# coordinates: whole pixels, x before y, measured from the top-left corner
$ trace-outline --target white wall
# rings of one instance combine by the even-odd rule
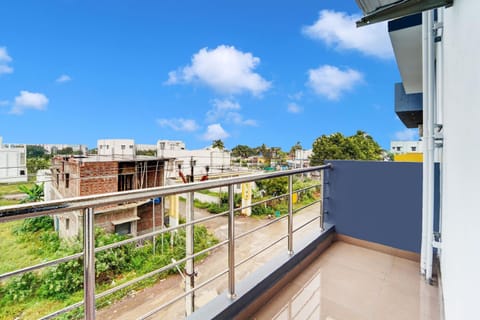
[[[135,144],[134,140],[130,139],[103,139],[97,141],[97,149],[98,155],[103,156],[124,156],[128,157],[135,156],[136,152],[135,151]]]
[[[480,270],[480,201],[480,147],[478,143],[478,131],[480,127],[480,37],[478,33],[480,22],[478,15],[480,11],[480,0],[461,0],[454,2],[453,6],[445,10],[444,51],[445,62],[444,69],[444,106],[443,195],[442,245],[441,266],[446,319],[479,319],[478,305],[480,301],[479,294],[480,282],[478,274]]]
[[[0,183],[27,182],[28,178],[28,174],[26,164],[26,145],[6,144],[0,144]]]

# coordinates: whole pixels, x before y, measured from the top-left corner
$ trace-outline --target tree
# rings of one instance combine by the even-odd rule
[[[156,156],[156,150],[137,150],[136,153],[136,155],[153,156]]]
[[[223,150],[225,147],[223,141],[220,139],[216,140],[215,139],[212,143],[212,148],[217,148],[221,150]]]
[[[60,155],[69,155],[73,154],[73,148],[71,147],[66,147],[62,149],[59,149],[56,153]]]
[[[247,158],[255,154],[255,150],[246,145],[238,145],[233,148],[232,149],[232,156],[236,157]]]
[[[292,146],[289,152],[289,156],[293,159],[295,156],[295,152],[298,150],[303,150],[303,148],[300,142],[298,140],[295,145]]]
[[[33,175],[37,173],[38,170],[42,169],[46,169],[50,168],[50,160],[43,158],[38,157],[34,158],[27,158],[27,168],[29,175]]]
[[[381,160],[382,150],[378,143],[373,140],[373,138],[366,133],[359,130],[356,134],[349,137],[346,137],[340,133],[336,133],[329,135],[323,135],[316,139],[313,144],[313,153],[310,159],[310,164],[313,166],[323,164],[324,160],[328,159],[357,160]]]
[[[46,154],[47,156],[47,151],[41,146],[33,145],[27,145],[27,158],[35,158],[44,157]]]

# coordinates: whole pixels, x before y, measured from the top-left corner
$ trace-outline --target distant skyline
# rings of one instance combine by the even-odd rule
[[[183,140],[189,150],[209,146],[214,139],[221,139],[229,150],[240,143],[254,147],[263,143],[287,150],[298,141],[308,150],[317,136],[338,132],[351,136],[359,129],[367,132],[387,150],[391,140],[418,140],[417,130],[406,129],[394,113],[393,84],[400,81],[385,22],[358,29],[354,25],[360,14],[354,1],[237,1],[129,1],[54,0],[46,2],[20,0],[0,3],[0,110],[0,134],[5,142],[33,144],[83,144],[93,149],[98,139],[134,139],[137,144],[154,144],[159,140]]]

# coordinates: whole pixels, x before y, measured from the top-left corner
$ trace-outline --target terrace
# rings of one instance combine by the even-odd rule
[[[421,278],[419,264],[421,205],[421,188],[412,188],[421,178],[421,164],[335,161],[324,166],[195,183],[20,205],[0,208],[0,223],[27,218],[83,210],[84,231],[83,252],[0,274],[0,281],[29,272],[36,272],[72,260],[82,261],[84,273],[83,286],[83,299],[38,316],[47,320],[79,308],[86,319],[145,319],[170,318],[208,319],[213,318],[283,318],[286,314],[290,318],[302,319],[318,315],[335,319],[355,315],[354,319],[381,318],[393,312],[397,315],[411,315],[410,319],[439,319],[441,304],[437,287],[426,284]],[[108,245],[94,248],[94,217],[96,207],[171,196],[186,193],[185,223],[157,230]],[[185,257],[128,280],[106,287],[95,282],[95,254],[133,243],[140,245],[155,236],[158,242],[163,236],[181,228],[186,231]],[[287,179],[287,193],[266,199],[241,207],[234,207],[234,185],[267,179],[282,179]],[[142,291],[122,301],[118,309],[115,304],[96,311],[96,304],[119,291],[131,288],[139,282],[169,270],[180,270],[182,274],[168,277],[164,288],[148,295]],[[201,215],[193,206],[194,192],[227,186],[229,193],[229,210],[216,215]],[[266,205],[283,199],[288,204],[286,214],[269,219],[258,219],[238,215],[241,211],[249,207]],[[193,247],[193,225],[206,225],[219,238],[219,242],[202,251],[195,251]],[[319,196],[306,206],[294,206],[294,197],[313,189]],[[293,180],[303,179],[307,174],[317,183],[305,189],[293,189]],[[386,209],[385,203],[398,202],[404,198],[412,199]],[[194,262],[194,258],[207,253],[211,254],[201,263]],[[397,183],[386,189],[385,184],[393,178]],[[370,201],[376,193],[376,201]]]

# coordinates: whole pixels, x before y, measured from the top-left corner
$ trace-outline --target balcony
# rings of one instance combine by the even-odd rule
[[[79,212],[83,218],[83,248],[81,252],[0,274],[0,282],[31,272],[41,273],[45,269],[73,260],[82,261],[84,274],[81,299],[34,317],[49,319],[76,311],[76,317],[91,319],[154,319],[175,318],[202,319],[245,318],[304,319],[308,318],[337,319],[377,319],[397,317],[401,319],[439,319],[441,302],[437,287],[426,284],[419,273],[418,258],[421,212],[419,205],[421,194],[417,179],[422,179],[418,164],[372,162],[334,162],[330,165],[181,185],[147,189],[6,207],[0,207],[0,223],[38,216]],[[94,247],[95,208],[178,195],[186,195],[185,206],[180,210],[187,221],[107,245]],[[155,237],[158,247],[162,238],[178,230],[185,230],[186,236],[184,256],[130,279],[101,285],[96,282],[96,261],[98,253],[133,244],[140,247]],[[287,184],[285,193],[238,207],[234,206],[234,185],[282,177]],[[227,188],[229,196],[229,210],[215,215],[204,215],[193,207],[194,192],[219,187]],[[273,215],[268,219],[258,219],[238,215],[242,210],[282,201],[286,204],[286,212]],[[205,225],[218,239],[218,243],[201,250],[193,248],[193,225]],[[175,269],[179,273],[156,282],[154,289],[132,290],[138,283]],[[308,205],[294,205],[294,199],[311,189],[316,195]],[[132,292],[119,303],[105,306],[105,300],[121,291]],[[303,179],[308,175],[315,183],[304,188],[294,188],[293,180]],[[200,263],[193,259],[210,254]],[[396,203],[388,209],[384,206],[389,203]],[[387,189],[384,184],[393,181]]]

